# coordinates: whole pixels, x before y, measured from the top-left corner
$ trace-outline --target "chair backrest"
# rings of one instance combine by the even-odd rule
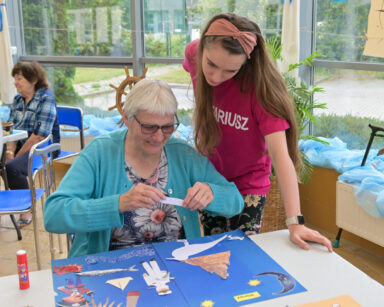
[[[68,106],[58,105],[57,107],[57,111],[58,121],[60,125],[65,125],[69,126],[76,127],[80,134],[80,144],[82,150],[84,147],[84,139],[83,116],[83,112],[81,108]]]
[[[51,160],[52,152],[60,150],[60,144],[56,143],[52,143],[52,135],[49,135],[43,140],[37,143],[32,146],[29,152],[28,161],[28,184],[32,193],[35,189],[35,176],[38,171],[43,170],[43,182],[46,196],[49,196],[56,187],[55,180],[53,162],[53,158]]]

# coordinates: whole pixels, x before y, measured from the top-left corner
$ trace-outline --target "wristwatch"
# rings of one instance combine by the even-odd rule
[[[296,215],[298,216],[294,216],[286,219],[286,223],[287,227],[291,225],[295,225],[299,224],[300,225],[304,225],[305,223],[304,216],[302,215]]]

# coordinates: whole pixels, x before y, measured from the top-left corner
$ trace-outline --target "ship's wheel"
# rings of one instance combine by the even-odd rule
[[[116,96],[115,105],[109,108],[108,110],[110,111],[116,108],[123,117],[123,108],[122,95],[127,95],[127,93],[125,90],[126,87],[129,86],[129,89],[132,89],[133,85],[137,83],[139,81],[145,78],[146,73],[148,69],[149,68],[145,67],[141,76],[140,77],[136,76],[130,76],[128,67],[126,65],[125,68],[126,78],[122,81],[118,87],[110,83],[110,87],[114,88],[116,92]],[[117,124],[122,124],[123,118],[122,120],[121,118]]]

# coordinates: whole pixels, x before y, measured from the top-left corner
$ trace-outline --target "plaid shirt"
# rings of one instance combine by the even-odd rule
[[[19,94],[15,96],[11,109],[9,121],[14,123],[14,129],[27,130],[29,138],[33,134],[45,137],[52,133],[54,142],[60,142],[59,127],[56,112],[56,104],[54,96],[47,90],[42,88],[37,90],[32,100],[25,107],[25,99]],[[24,144],[26,140],[22,140],[18,145],[19,148]]]

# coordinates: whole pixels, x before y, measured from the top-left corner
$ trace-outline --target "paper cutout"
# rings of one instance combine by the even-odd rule
[[[127,296],[126,307],[136,307],[137,303],[138,300],[140,295],[140,291],[129,291],[128,293],[127,291]]]
[[[295,288],[296,284],[294,279],[290,276],[289,275],[277,272],[265,272],[255,275],[255,277],[265,275],[272,275],[276,276],[277,280],[279,281],[283,288],[280,292],[273,293],[274,295],[278,295],[283,294],[289,292],[293,289]]]
[[[173,258],[168,258],[166,259],[173,260],[183,261],[187,259],[191,256],[204,251],[210,248],[211,248],[226,238],[227,238],[227,235],[225,235],[220,238],[214,241],[213,241],[206,243],[195,244],[191,244],[186,240],[182,240],[182,243],[183,241],[185,245],[186,246],[175,249],[172,253]]]
[[[206,300],[202,302],[200,306],[203,307],[212,307],[214,306],[214,302],[210,300]]]
[[[88,302],[84,296],[84,293],[91,295],[93,294],[93,291],[87,288],[85,288],[85,286],[81,281],[80,277],[76,277],[75,281],[71,278],[66,279],[66,285],[64,286],[58,287],[57,289],[65,293],[70,296],[64,297],[62,298],[62,302],[57,303],[60,306],[85,306]]]
[[[72,264],[68,264],[70,265],[60,266],[54,266],[53,268],[53,272],[58,275],[62,275],[67,274],[74,272],[79,272],[81,271],[83,266],[82,265]]]
[[[223,252],[204,256],[197,257],[185,260],[184,262],[192,265],[199,266],[205,270],[210,273],[215,273],[223,279],[226,279],[229,275],[227,271],[229,263],[230,251],[225,251],[227,252]]]
[[[170,197],[166,197],[166,199],[164,200],[160,200],[160,203],[166,204],[168,205],[183,206],[183,199],[174,198]]]
[[[156,254],[154,249],[150,246],[140,246],[134,249],[129,249],[129,252],[127,252],[117,257],[94,254],[96,255],[89,255],[85,257],[85,261],[87,264],[106,263],[114,263],[127,261],[129,259],[136,257],[142,257],[146,256],[150,257],[155,255]]]
[[[351,307],[361,307],[361,305],[354,300],[350,295],[344,295],[340,296],[324,300],[305,304],[297,305],[293,306],[296,307],[314,307],[333,306],[342,307],[346,306]]]
[[[256,290],[255,292],[243,294],[235,296],[234,295],[234,299],[238,302],[242,302],[243,301],[252,299],[257,298],[261,296]]]
[[[64,297],[63,300],[63,304],[66,304],[64,305],[59,305],[62,306],[85,306],[88,302],[83,295],[77,292],[73,292],[69,297]]]
[[[130,277],[124,277],[122,278],[115,279],[109,280],[107,280],[106,283],[116,287],[122,290],[123,291],[128,284],[129,282],[130,281],[134,279]]]
[[[251,280],[247,283],[251,286],[256,286],[260,284],[261,282],[259,280],[255,279],[256,280]]]
[[[384,0],[371,0],[371,6],[370,11],[368,17],[368,30],[366,36],[367,39],[364,50],[363,55],[369,56],[380,57],[384,57]]]
[[[236,236],[228,235],[228,240],[243,240],[244,238],[245,237]]]
[[[100,276],[113,273],[127,271],[138,271],[138,269],[134,269],[135,265],[132,265],[132,266],[126,269],[114,269],[100,270],[88,271],[79,273],[75,273],[79,276]]]
[[[172,293],[167,284],[170,282],[170,273],[166,271],[165,270],[161,271],[155,259],[151,259],[150,264],[147,262],[142,262],[144,269],[148,272],[143,274],[143,277],[148,286],[152,286],[156,288],[157,293],[160,295],[164,295]]]

